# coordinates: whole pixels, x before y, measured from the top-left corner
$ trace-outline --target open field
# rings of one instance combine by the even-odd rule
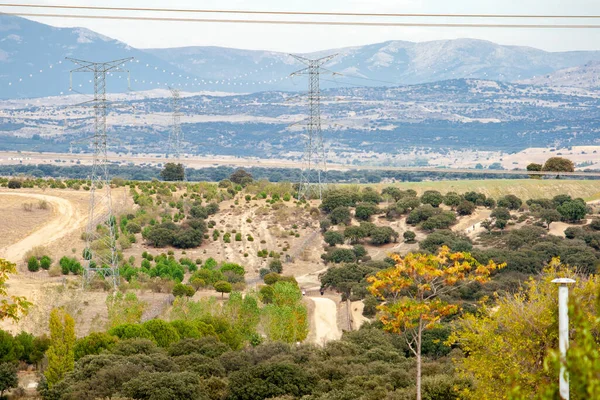
[[[559,194],[568,194],[574,197],[580,197],[588,201],[596,200],[600,199],[600,180],[561,180],[551,179],[539,180],[535,179],[521,180],[511,180],[500,179],[496,180],[474,180],[452,181],[438,181],[416,182],[398,183],[393,185],[405,189],[413,189],[420,194],[428,190],[437,190],[444,194],[450,192],[465,193],[471,191],[480,192],[492,197],[497,198],[509,194],[513,194],[524,200],[535,198],[550,198]],[[391,185],[383,184],[371,185],[380,189]]]
[[[47,208],[43,209],[39,207],[39,199],[29,196],[18,195],[15,193],[4,193],[0,192],[0,213],[2,216],[2,224],[0,224],[0,254],[4,254],[6,246],[17,242],[34,232],[57,214],[56,213],[51,203],[46,203]]]
[[[578,165],[587,166],[575,168],[577,172],[586,169],[597,170],[600,166],[599,154],[600,146],[574,146],[569,150],[565,149],[558,151],[546,148],[528,148],[517,153],[509,154],[498,152],[475,151],[471,149],[460,151],[454,150],[446,154],[424,152],[417,154],[400,155],[390,159],[388,154],[375,153],[355,154],[327,154],[327,169],[340,171],[357,170],[387,170],[441,172],[503,174],[515,169],[525,174],[527,165],[533,162],[543,164],[548,158],[557,156],[566,157]],[[280,158],[266,158],[220,155],[203,156],[197,155],[183,155],[183,162],[187,168],[205,168],[221,166],[277,168],[300,168],[302,153],[290,153]],[[18,163],[25,165],[63,165],[68,164],[91,165],[93,160],[92,154],[74,153],[59,153],[24,151],[20,152],[0,151],[0,165],[13,165]],[[108,153],[108,160],[123,165],[127,164],[157,166],[168,161],[164,154],[151,153],[147,154],[140,153],[136,154]],[[485,167],[495,163],[501,164],[504,170],[484,169],[475,169],[477,165],[483,163]],[[427,160],[428,164],[424,167],[414,167],[416,159]],[[359,159],[360,163],[351,163]]]

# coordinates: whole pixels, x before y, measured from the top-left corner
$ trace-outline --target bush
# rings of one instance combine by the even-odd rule
[[[146,321],[143,326],[152,336],[155,341],[159,347],[166,348],[170,345],[179,341],[180,337],[177,331],[173,326],[163,320],[157,319]]]
[[[47,256],[43,256],[40,260],[40,267],[45,270],[49,270],[50,266],[51,268],[52,260]]]
[[[405,242],[410,243],[414,242],[416,238],[416,236],[415,232],[409,230],[404,232],[403,237],[405,241]]]
[[[13,189],[18,189],[22,187],[22,182],[19,180],[15,179],[11,179],[8,183],[8,188]]]
[[[33,256],[29,258],[27,262],[27,266],[28,270],[32,272],[36,272],[39,271],[40,267],[40,263],[38,259],[35,257]]]
[[[279,281],[281,277],[278,273],[272,272],[270,272],[263,276],[263,281],[268,285],[272,285],[278,281]]]
[[[172,293],[175,297],[184,297],[182,296],[192,297],[195,293],[195,288],[190,285],[186,285],[181,283],[177,283],[174,287]]]
[[[283,267],[281,260],[277,259],[273,260],[272,260],[269,265],[269,270],[272,272],[278,273],[278,274],[282,273]]]
[[[594,218],[589,225],[590,228],[597,231],[600,230],[600,218]]]
[[[322,232],[326,232],[331,226],[331,220],[327,219],[326,219],[320,221],[320,227]]]
[[[141,232],[141,226],[138,224],[134,222],[129,222],[126,226],[126,230],[130,233],[136,234]]]

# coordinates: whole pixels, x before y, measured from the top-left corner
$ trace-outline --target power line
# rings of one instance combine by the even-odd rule
[[[124,16],[98,15],[57,14],[44,13],[2,12],[0,15],[7,15],[29,17],[85,19],[121,20],[144,21],[181,22],[212,23],[264,24],[281,25],[311,25],[334,26],[382,27],[430,27],[453,28],[507,28],[514,29],[518,28],[531,29],[596,29],[600,28],[600,24],[510,24],[464,23],[414,23],[392,22],[364,22],[342,21],[313,21],[291,20],[255,20],[233,19],[193,18],[161,17]]]
[[[0,7],[13,7],[34,8],[57,9],[84,10],[107,11],[130,11],[153,12],[194,13],[217,14],[241,14],[258,15],[327,16],[375,17],[419,17],[434,18],[438,17],[449,18],[508,18],[531,19],[546,19],[550,18],[561,19],[599,19],[600,15],[576,15],[548,14],[544,15],[536,14],[470,14],[448,13],[381,13],[341,12],[285,11],[239,10],[213,9],[185,9],[163,8],[127,7],[91,6],[67,5],[27,4],[5,3],[0,3]]]

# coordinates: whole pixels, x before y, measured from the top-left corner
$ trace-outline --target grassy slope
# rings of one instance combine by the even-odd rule
[[[494,198],[497,198],[507,194],[513,194],[524,200],[532,198],[550,198],[559,194],[568,194],[574,197],[581,197],[588,201],[593,200],[600,199],[600,180],[561,180],[551,179],[545,180],[523,179],[521,180],[471,180],[449,181],[437,181],[417,182],[397,183],[392,185],[398,187],[404,190],[409,189],[414,189],[420,194],[427,190],[437,190],[443,193],[453,191],[459,193],[464,193],[470,191],[475,191],[483,193]],[[387,186],[392,186],[389,184],[377,184],[379,190]]]

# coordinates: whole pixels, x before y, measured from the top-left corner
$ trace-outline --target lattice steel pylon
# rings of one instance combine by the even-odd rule
[[[309,90],[308,93],[308,100],[309,112],[306,124],[306,130],[307,136],[305,146],[301,178],[299,184],[298,199],[304,197],[308,199],[313,195],[317,195],[321,200],[323,192],[326,187],[326,169],[327,163],[323,140],[321,125],[321,105],[320,76],[323,65],[335,57],[337,55],[331,55],[317,59],[309,59],[295,55],[289,55],[308,66],[303,69],[295,72],[290,76],[304,75],[308,75]]]
[[[169,137],[168,150],[168,156],[175,159],[177,163],[181,163],[181,155],[183,140],[183,134],[181,128],[180,96],[180,91],[177,89],[169,88],[171,92],[172,114],[173,112],[172,127]]]
[[[85,103],[94,106],[94,133],[90,138],[93,149],[93,159],[90,183],[89,218],[86,231],[86,247],[83,252],[85,261],[83,285],[87,283],[98,274],[102,274],[105,278],[111,277],[114,289],[119,285],[119,270],[116,243],[116,220],[113,214],[112,209],[108,154],[106,123],[108,102],[106,96],[106,76],[108,72],[130,72],[124,68],[124,63],[129,62],[133,58],[120,59],[107,62],[93,62],[75,59],[66,58],[79,66],[71,71],[70,80],[72,87],[72,74],[80,72],[93,73],[94,99]],[[128,76],[128,85],[130,81]]]

